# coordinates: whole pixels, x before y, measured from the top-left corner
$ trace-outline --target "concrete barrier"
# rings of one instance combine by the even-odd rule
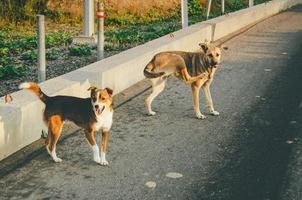
[[[267,3],[259,5],[239,11],[204,22],[199,23],[154,40],[147,43],[123,52],[53,79],[48,80],[40,84],[41,88],[46,94],[51,96],[61,94],[82,97],[88,97],[89,93],[86,89],[91,85],[95,85],[99,87],[109,87],[113,89],[116,94],[131,86],[144,78],[143,73],[143,69],[152,56],[160,51],[173,50],[194,51],[198,49],[198,43],[206,41],[214,41],[230,34],[258,21],[266,18],[290,7],[297,4],[302,3],[302,0],[276,0]],[[0,97],[0,161],[8,156],[40,138],[42,129],[46,129],[42,119],[43,104],[33,95],[26,91],[19,91],[12,94],[14,100],[9,104],[4,104],[4,97]]]
[[[270,1],[266,3],[261,4],[232,13],[209,20],[205,23],[212,25],[212,41],[217,40],[242,28],[260,21],[271,16],[276,14],[284,10],[302,2],[301,0],[276,0],[274,1]]]

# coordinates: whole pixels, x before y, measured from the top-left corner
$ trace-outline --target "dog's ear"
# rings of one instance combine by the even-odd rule
[[[113,94],[113,90],[109,88],[105,88],[105,89],[109,95],[112,95]]]
[[[206,51],[207,53],[208,47],[206,43],[200,43],[199,45],[205,53]]]
[[[88,91],[92,90],[96,90],[97,88],[98,87],[92,86],[87,89]]]

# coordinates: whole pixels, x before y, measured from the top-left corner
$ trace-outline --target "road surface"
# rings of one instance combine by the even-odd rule
[[[224,52],[222,68],[217,72],[212,88],[215,107],[221,114],[217,117],[208,115],[207,119],[199,120],[194,117],[190,87],[173,78],[168,81],[167,88],[154,102],[154,110],[159,112],[153,117],[146,116],[143,101],[150,90],[115,109],[114,120],[108,155],[109,167],[103,167],[93,163],[91,151],[83,136],[82,131],[78,131],[58,144],[57,153],[63,159],[63,163],[55,164],[45,151],[0,179],[0,199],[162,199],[228,199],[232,200],[287,199],[302,199],[302,53],[302,5],[272,17],[260,23],[243,33],[226,42],[230,49]],[[166,176],[172,172],[178,173],[178,178]],[[151,182],[151,188],[146,186],[146,182]],[[207,114],[207,109],[203,106],[202,111]]]

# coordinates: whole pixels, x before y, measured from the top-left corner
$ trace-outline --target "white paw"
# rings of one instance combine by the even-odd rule
[[[100,163],[100,165],[104,166],[108,166],[109,164],[107,160],[102,160]]]
[[[219,112],[214,110],[210,111],[211,114],[215,116],[218,116],[219,114]]]
[[[206,117],[206,116],[200,113],[196,113],[196,117],[199,119],[205,119]]]
[[[154,116],[156,113],[157,112],[151,111],[147,114],[150,116]]]
[[[61,158],[55,157],[57,158],[53,158],[54,162],[59,163],[63,161]]]

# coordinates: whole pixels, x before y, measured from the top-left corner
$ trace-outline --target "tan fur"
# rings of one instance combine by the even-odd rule
[[[101,151],[106,153],[108,148],[109,133],[109,131],[103,131],[102,134],[101,147]]]
[[[155,55],[151,61],[147,64],[144,70],[145,76],[151,81],[152,87],[152,93],[147,97],[145,101],[145,105],[147,109],[149,115],[155,115],[155,111],[152,111],[151,105],[154,98],[163,91],[166,83],[166,78],[172,75],[180,78],[187,84],[191,84],[192,90],[193,100],[195,113],[198,118],[205,118],[205,116],[201,114],[199,107],[199,92],[200,88],[203,88],[203,92],[210,110],[211,114],[216,115],[220,114],[214,110],[213,103],[210,91],[210,86],[217,68],[221,61],[221,48],[210,45],[200,44],[202,51],[198,52],[183,52],[179,51],[163,52]],[[222,48],[227,49],[227,46]]]
[[[48,123],[49,125],[49,130],[48,137],[46,141],[46,144],[49,150],[52,151],[54,148],[55,150],[56,145],[61,134],[63,123],[61,116],[57,115],[53,115],[50,119]]]

